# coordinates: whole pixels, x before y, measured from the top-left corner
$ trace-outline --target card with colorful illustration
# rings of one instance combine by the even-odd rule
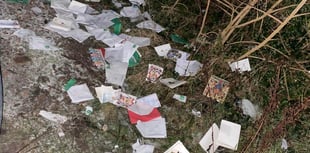
[[[147,81],[154,82],[163,74],[163,70],[165,70],[161,67],[153,64],[149,64],[148,71],[146,79]]]
[[[118,105],[123,107],[127,107],[126,108],[136,103],[136,99],[138,99],[134,96],[124,93],[121,92],[119,98],[119,100],[117,102]]]
[[[220,78],[213,75],[212,75],[209,80],[207,85],[204,90],[203,95],[207,95],[206,96],[211,98],[221,103],[223,103],[224,102],[229,90],[229,82],[225,80]]]

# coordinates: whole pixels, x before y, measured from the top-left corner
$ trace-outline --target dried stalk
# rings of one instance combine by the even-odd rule
[[[206,19],[208,12],[210,4],[210,0],[208,0],[207,3],[206,7],[205,12],[202,23],[200,30],[198,34],[198,37],[201,35],[205,25]]]
[[[257,18],[247,22],[240,24],[235,26],[235,28],[239,28],[250,24],[258,21],[261,20],[267,16],[271,17],[272,18],[277,21],[277,22],[282,23],[280,20],[271,15],[271,12],[272,14],[274,8],[280,4],[283,0],[279,0],[274,4],[273,5],[269,10],[266,11],[268,12],[265,12],[261,10],[258,10],[264,13],[263,15]],[[253,8],[257,9],[254,7],[253,7]]]
[[[233,32],[236,28],[234,28],[235,26],[239,24],[242,20],[248,13],[251,10],[252,6],[253,6],[257,4],[259,0],[251,0],[247,6],[243,8],[243,9],[229,24],[222,32],[221,34],[222,44],[224,44],[228,39]]]
[[[299,4],[293,11],[283,22],[283,23],[278,26],[275,31],[270,34],[265,40],[255,47],[248,51],[244,54],[238,58],[239,60],[247,57],[253,53],[258,50],[262,47],[266,45],[277,33],[281,31],[284,27],[297,13],[305,4],[308,1],[306,0],[302,0]]]

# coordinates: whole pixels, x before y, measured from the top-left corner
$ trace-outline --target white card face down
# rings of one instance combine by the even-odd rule
[[[217,149],[219,145],[216,142],[218,137],[219,131],[219,130],[218,126],[214,123],[212,126],[206,133],[200,141],[199,143],[201,147],[202,147],[205,152],[210,153],[214,153]]]
[[[218,145],[219,145],[226,148],[234,150],[237,150],[239,140],[240,136],[241,126],[242,125],[238,124],[224,120],[222,120],[221,123],[220,129],[218,137],[218,142],[217,140]]]

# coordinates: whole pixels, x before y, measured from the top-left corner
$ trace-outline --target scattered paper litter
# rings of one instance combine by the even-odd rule
[[[58,115],[60,114],[55,114],[51,112],[48,112],[44,110],[40,110],[39,115],[40,115],[45,118],[51,121],[55,122],[59,124],[62,124],[66,122],[67,121],[67,117],[66,116]]]
[[[179,140],[167,150],[163,153],[190,153],[183,144],[183,143]]]
[[[155,50],[158,55],[158,56],[162,57],[166,57],[168,52],[170,52],[168,51],[172,49],[171,48],[170,44],[166,44],[162,45],[154,47]]]
[[[67,92],[72,101],[72,103],[79,103],[85,101],[91,100],[94,99],[94,98],[91,93],[87,85],[86,84],[83,84],[79,85],[75,85],[70,88]]]
[[[245,59],[231,63],[229,65],[231,69],[233,72],[236,71],[240,72],[251,71],[250,62],[249,64],[249,59],[247,58]]]
[[[233,150],[237,150],[239,140],[240,136],[241,126],[242,125],[238,124],[224,120],[222,120],[221,123],[220,128],[215,124],[212,125],[212,126],[203,137],[200,141],[199,143],[204,150],[209,153],[211,153],[215,152],[218,147],[219,146],[227,148]]]
[[[203,65],[199,62],[195,60],[194,61],[190,61],[182,59],[177,59],[175,69],[175,71],[179,73],[180,76],[195,76],[201,69]]]
[[[76,27],[73,25],[73,21],[67,18],[66,19],[58,17],[55,17],[49,24],[50,27],[56,29],[65,31],[69,31],[73,29],[74,28]]]
[[[243,99],[239,102],[241,103],[241,107],[243,111],[244,116],[245,115],[248,115],[253,119],[255,120],[260,115],[259,111],[258,106],[254,105],[252,102],[247,99]]]
[[[137,100],[138,103],[145,103],[153,107],[161,107],[161,106],[160,102],[156,93],[152,93],[154,94],[151,94],[147,96],[142,97],[138,99]]]
[[[136,125],[137,128],[143,137],[148,138],[165,138],[167,137],[166,126],[165,118],[160,117],[155,119],[145,122],[138,121]]]
[[[144,6],[145,5],[145,1],[143,0],[129,0],[132,4],[137,5],[143,5]]]
[[[20,28],[20,26],[17,20],[0,20],[0,29],[3,28]]]
[[[174,93],[173,98],[181,102],[185,103],[187,98],[187,96],[176,94],[175,95]]]
[[[151,20],[148,20],[144,21],[136,25],[138,28],[147,29],[153,30],[154,31],[158,33],[166,29],[163,28],[163,27]]]
[[[163,70],[165,70],[161,67],[153,64],[149,64],[148,69],[148,71],[146,79],[147,81],[154,82],[163,74]]]
[[[140,16],[141,14],[141,12],[139,8],[135,6],[129,6],[127,7],[123,7],[120,12],[120,14],[124,17],[134,18]]]
[[[135,144],[132,144],[133,152],[134,153],[152,153],[154,152],[154,148],[156,148],[152,145],[149,145],[140,143],[140,141],[138,138],[137,141]]]
[[[101,85],[103,86],[97,87],[95,89],[97,96],[97,97],[101,103],[111,102],[112,103],[117,103],[115,102],[119,99],[119,95],[121,91],[120,89],[116,89],[116,90],[111,86],[107,86]]]
[[[105,72],[106,76],[106,83],[110,83],[115,85],[122,86],[126,77],[128,67],[128,63],[120,62],[114,62],[112,63],[106,64]]]
[[[17,30],[12,34],[20,38],[25,41],[29,42],[30,38],[30,37],[35,36],[36,36],[35,32],[31,30],[27,29],[24,29],[22,28]]]
[[[120,34],[119,37],[129,41],[132,42],[132,43],[138,45],[136,46],[142,47],[149,46],[150,44],[150,38],[144,37],[140,37],[132,36],[125,34]]]
[[[117,0],[112,0],[112,2],[116,8],[121,8],[122,6],[122,4]]]
[[[186,83],[186,81],[180,81],[173,78],[166,78],[164,79],[160,79],[160,82],[172,89],[173,89]]]
[[[86,13],[88,5],[87,7],[87,5],[74,0],[72,0],[69,6],[68,5],[68,9],[72,11],[72,12],[77,14],[80,13]]]

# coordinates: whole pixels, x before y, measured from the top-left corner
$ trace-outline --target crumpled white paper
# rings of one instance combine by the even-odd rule
[[[252,102],[247,99],[243,99],[239,102],[241,102],[241,107],[243,111],[244,116],[245,115],[249,115],[252,119],[256,120],[254,119],[258,119],[256,118],[259,117],[260,114],[258,106],[254,105]]]
[[[122,86],[126,77],[128,67],[128,63],[122,62],[112,62],[114,63],[105,64],[107,65],[105,71],[106,69],[106,83],[109,83],[114,84],[120,86]]]

